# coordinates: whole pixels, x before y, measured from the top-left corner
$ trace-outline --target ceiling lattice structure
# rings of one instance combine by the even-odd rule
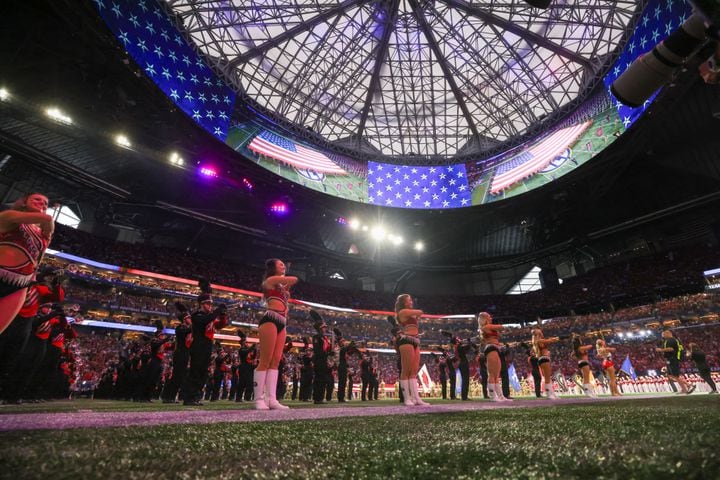
[[[563,107],[589,94],[631,32],[644,1],[557,0],[546,10],[535,9],[521,1],[413,0],[169,0],[166,5],[186,34],[241,95],[292,123],[310,129],[330,142],[363,142],[389,158],[416,155],[449,159],[472,145],[498,145],[519,138],[544,121],[552,120]]]

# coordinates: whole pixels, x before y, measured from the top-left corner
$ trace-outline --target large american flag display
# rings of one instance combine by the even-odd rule
[[[368,162],[368,200],[370,204],[403,208],[432,209],[457,208],[471,205],[471,193],[467,182],[465,164],[460,164],[445,166],[402,166],[382,163]]]
[[[235,97],[233,90],[223,83],[183,38],[155,0],[93,0],[100,15],[127,52],[151,80],[183,111],[206,130],[221,140],[225,140]]]
[[[650,0],[646,6],[639,20],[633,33],[620,56],[604,78],[604,82],[609,91],[610,86],[632,63],[635,59],[650,51],[665,38],[677,28],[691,15],[692,9],[690,2],[683,0]],[[634,108],[623,105],[610,93],[614,101],[619,115],[626,129],[639,118],[656,96],[655,94],[641,106]]]
[[[265,130],[255,137],[250,143],[247,148],[251,151],[257,154],[266,156],[299,169],[335,175],[345,175],[346,172],[326,156],[320,152],[305,147],[275,133]]]
[[[560,154],[578,139],[593,122],[589,121],[584,123],[567,128],[561,129],[555,132],[519,155],[500,165],[497,169],[491,183],[490,193],[495,195],[510,187],[516,183],[529,177],[544,169]]]

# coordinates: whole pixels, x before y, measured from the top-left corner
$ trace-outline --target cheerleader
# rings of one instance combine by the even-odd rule
[[[611,359],[612,353],[617,349],[606,346],[606,342],[602,339],[598,339],[596,342],[596,352],[598,357],[602,359],[602,366],[603,370],[609,378],[610,387],[612,396],[621,396],[617,384],[617,380],[616,378],[614,364]]]
[[[10,209],[0,213],[0,334],[4,331],[19,312],[25,301],[27,289],[35,278],[36,271],[44,253],[50,242],[54,229],[53,217],[47,214],[48,199],[44,194],[32,193],[17,200]]]
[[[276,395],[279,363],[282,358],[287,333],[286,329],[290,288],[298,282],[298,277],[286,276],[286,266],[280,259],[268,259],[265,264],[266,269],[262,285],[263,297],[268,308],[259,322],[258,331],[260,350],[259,362],[254,373],[254,386],[255,408],[259,410],[278,409],[289,409],[277,401]]]
[[[505,326],[492,323],[492,316],[486,312],[480,312],[477,317],[478,325],[478,332],[482,337],[483,345],[483,352],[487,366],[488,380],[488,394],[493,401],[497,402],[512,401],[503,395],[500,377],[502,364],[501,365],[500,351],[499,332]]]
[[[418,390],[417,375],[419,369],[420,353],[420,344],[418,322],[423,313],[421,310],[413,309],[413,300],[409,294],[401,294],[396,298],[395,309],[396,319],[401,328],[398,338],[397,343],[401,359],[401,367],[400,384],[404,398],[404,406],[429,406],[421,398]]]
[[[591,384],[590,375],[591,374],[590,365],[588,357],[588,352],[593,348],[592,345],[583,345],[579,335],[573,334],[573,346],[574,354],[578,362],[577,365],[581,373],[583,382],[583,388],[584,394],[591,398],[597,398],[597,397]]]
[[[550,360],[550,354],[549,345],[559,341],[559,337],[545,338],[541,328],[535,328],[532,332],[532,343],[534,352],[538,359],[538,364],[545,382],[544,387],[547,398],[552,399],[558,399],[553,389],[552,376],[552,372]]]

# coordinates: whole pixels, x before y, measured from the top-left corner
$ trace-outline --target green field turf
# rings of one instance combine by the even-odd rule
[[[101,478],[105,479],[158,478],[359,478],[507,479],[511,478],[656,479],[708,479],[720,477],[720,419],[718,398],[696,396],[617,401],[608,403],[454,413],[239,424],[184,425],[2,433],[0,439],[2,450],[0,477],[17,479],[38,478]]]

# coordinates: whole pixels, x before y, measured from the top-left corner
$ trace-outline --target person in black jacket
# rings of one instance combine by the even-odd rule
[[[3,395],[6,403],[21,403],[23,397],[27,398],[32,396],[32,381],[39,369],[45,356],[53,328],[67,326],[67,321],[61,305],[47,303],[40,306],[37,315],[31,320],[31,328],[32,334],[16,363],[14,371],[10,375]]]
[[[482,385],[483,398],[489,399],[488,384],[487,361],[483,352],[479,352],[477,356],[478,364],[478,373],[480,377],[481,387]]]
[[[469,341],[462,340],[457,336],[453,336],[451,342],[454,348],[456,358],[458,359],[458,369],[461,375],[461,399],[465,401],[469,401],[469,385],[470,381],[469,370],[469,364],[468,355],[472,347]]]
[[[443,350],[440,355],[433,354],[438,371],[439,379],[441,386],[441,393],[443,399],[447,399],[447,361]]]
[[[359,352],[353,342],[349,342],[342,337],[342,333],[337,327],[334,331],[336,338],[336,340],[340,346],[338,354],[338,365],[337,369],[338,375],[338,391],[337,396],[339,404],[346,402],[346,393],[348,373],[348,367],[347,356],[354,354],[359,355]]]
[[[301,362],[300,375],[300,401],[307,402],[312,398],[313,383],[314,377],[313,373],[312,354],[308,346],[300,358]]]
[[[180,324],[175,327],[175,340],[173,348],[172,370],[172,374],[170,378],[166,383],[163,390],[162,397],[163,403],[177,403],[176,397],[181,386],[185,383],[190,355],[190,346],[192,342],[192,324],[191,317],[185,306],[178,302],[175,304],[178,310],[178,316],[180,320]]]
[[[368,395],[369,391],[371,392],[370,386],[371,382],[372,358],[365,353],[363,353],[360,363],[361,375],[361,401],[372,400]]]
[[[224,381],[230,368],[229,367],[230,356],[223,352],[221,344],[216,344],[216,358],[215,356],[212,384],[212,393],[209,401],[218,401],[222,396],[222,390]]]
[[[450,389],[450,399],[455,401],[456,397],[456,371],[457,359],[454,353],[446,353],[446,363],[448,374],[449,383]]]
[[[209,293],[203,293],[197,298],[200,308],[191,315],[193,340],[190,349],[190,370],[184,390],[184,405],[193,406],[201,406],[202,389],[207,380],[209,364],[211,359],[214,337],[216,329],[223,328],[227,323],[226,308],[223,304],[213,310],[213,299]]]
[[[317,332],[313,337],[313,358],[312,356],[314,378],[313,385],[313,399],[315,404],[321,404],[325,403],[325,396],[328,382],[330,381],[330,372],[328,362],[328,358],[332,350],[332,345],[330,340],[326,333],[327,325],[323,320],[319,320],[314,323],[314,327]]]
[[[165,350],[170,344],[168,337],[164,332],[164,325],[160,319],[155,322],[156,331],[149,343],[149,356],[143,364],[141,375],[141,380],[142,388],[138,401],[150,402],[160,381],[163,371],[163,362]]]
[[[681,393],[686,394],[690,394],[694,390],[694,386],[689,387],[687,383],[680,373],[680,362],[682,358],[682,352],[683,348],[681,344],[673,335],[671,330],[665,329],[662,333],[663,342],[662,347],[656,348],[656,352],[663,353],[666,360],[667,371],[667,375],[669,379],[679,384],[681,389]]]
[[[523,342],[522,346],[525,350],[528,357],[528,364],[530,368],[532,377],[533,377],[534,387],[535,394],[537,398],[542,398],[542,390],[541,379],[542,379],[538,361],[538,357],[535,355],[534,350],[531,345]]]
[[[239,361],[238,372],[238,385],[236,397],[236,402],[251,401],[253,394],[253,377],[256,361],[256,344],[248,345],[246,340],[246,336],[243,332],[239,332],[240,338],[240,348],[238,352]]]
[[[704,381],[710,386],[711,390],[708,394],[718,394],[714,380],[712,379],[710,369],[706,362],[706,355],[696,343],[690,343],[689,346],[690,355],[696,366],[699,374]]]

